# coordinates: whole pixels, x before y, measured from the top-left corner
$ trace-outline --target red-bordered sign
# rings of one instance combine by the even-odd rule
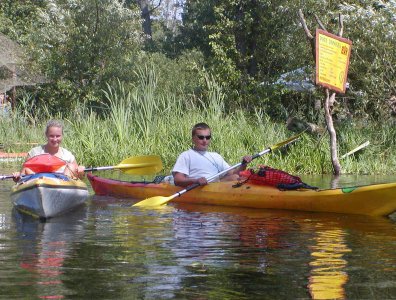
[[[349,64],[352,42],[349,40],[335,35],[320,29],[316,29],[316,84],[323,86],[337,92],[345,93],[347,76],[348,72]]]

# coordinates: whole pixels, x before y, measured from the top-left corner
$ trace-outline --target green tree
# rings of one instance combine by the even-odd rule
[[[180,47],[184,49],[199,49],[208,59],[212,54],[211,47],[209,43],[209,37],[213,32],[213,27],[216,23],[215,14],[214,10],[216,6],[220,1],[218,0],[199,0],[191,1],[187,0],[184,5],[182,14],[183,24],[180,29],[182,34],[179,38]]]
[[[28,31],[32,28],[39,17],[38,13],[40,8],[44,8],[46,5],[46,0],[27,0],[23,1],[7,0],[0,0],[0,32],[6,35],[11,39],[20,43],[24,43],[25,41],[27,31]]]
[[[190,46],[199,45],[208,58],[208,62],[217,78],[227,89],[231,104],[256,104],[269,97],[267,92],[261,82],[272,82],[283,73],[307,65],[312,65],[312,58],[306,44],[304,34],[299,25],[297,14],[298,8],[307,7],[311,13],[316,8],[320,12],[335,6],[315,3],[318,1],[300,1],[280,0],[276,1],[266,0],[230,0],[200,1],[187,1],[185,14],[183,20],[184,28],[183,33]],[[197,13],[197,9],[203,9]],[[199,41],[195,44],[191,41]]]
[[[297,12],[301,8],[311,29],[318,27],[315,18],[319,18],[329,32],[337,33],[338,13],[344,14],[344,37],[349,38],[353,41],[351,64],[348,80],[351,88],[336,109],[340,111],[339,115],[366,115],[379,116],[386,112],[389,101],[395,94],[395,22],[395,1],[361,1],[351,0],[340,3],[336,1],[246,0],[187,0],[183,17],[182,38],[184,47],[190,48],[197,47],[205,54],[207,65],[211,68],[217,79],[227,91],[228,106],[238,105],[249,106],[265,106],[275,115],[282,110],[287,110],[286,114],[298,111],[308,112],[313,109],[313,104],[318,96],[286,91],[282,86],[276,87],[272,85],[282,74],[304,67],[313,82],[314,75],[314,62],[310,48],[298,19]]]
[[[340,4],[340,11],[345,17],[345,23],[354,25],[348,27],[346,34],[348,38],[352,40],[352,58],[349,73],[349,78],[351,90],[351,98],[348,103],[352,112],[361,116],[384,117],[389,117],[389,105],[393,105],[391,99],[396,96],[396,26],[396,1],[369,1],[365,0],[354,4],[348,3]]]
[[[117,78],[123,80],[133,76],[133,67],[139,59],[139,54],[141,50],[143,39],[140,27],[140,12],[124,7],[118,0],[48,0],[46,9],[40,9],[40,20],[36,22],[36,29],[30,32],[29,54],[31,60],[35,65],[49,80],[50,84],[42,89],[42,95],[46,100],[47,104],[52,104],[59,109],[59,98],[64,100],[62,107],[68,110],[80,101],[94,101],[99,99],[99,93],[106,83]]]

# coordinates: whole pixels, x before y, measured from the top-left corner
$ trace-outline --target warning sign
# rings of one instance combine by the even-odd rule
[[[345,93],[351,48],[352,43],[350,40],[343,38],[337,36],[320,29],[316,29],[316,84],[323,86],[337,92]]]

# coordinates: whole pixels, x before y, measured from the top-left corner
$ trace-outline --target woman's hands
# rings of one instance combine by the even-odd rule
[[[80,164],[77,168],[77,173],[79,178],[83,178],[85,175],[85,166],[81,165]]]
[[[75,179],[82,178],[85,176],[85,166],[80,165],[80,167],[74,160],[72,163],[68,163],[64,171],[64,174],[71,178]]]
[[[19,172],[14,172],[13,174],[12,172],[13,178],[13,180],[14,182],[18,182],[21,178],[21,173]]]

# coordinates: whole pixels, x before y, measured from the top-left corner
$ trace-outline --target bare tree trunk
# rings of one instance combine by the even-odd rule
[[[330,91],[326,88],[325,90],[326,98],[324,102],[325,117],[327,130],[328,130],[330,138],[330,151],[333,170],[334,175],[341,175],[341,166],[339,162],[337,148],[337,141],[336,130],[335,132],[332,116],[332,112],[331,110],[335,100],[335,92],[330,97]],[[301,8],[298,12],[300,20],[307,37],[310,42],[313,55],[315,60],[316,51],[315,50],[315,39],[308,28],[303,14]],[[343,25],[342,18],[343,17],[339,16],[339,30],[338,35],[342,37],[343,29]],[[321,29],[326,30],[326,29],[317,16],[315,14],[315,18]]]
[[[15,110],[16,106],[16,79],[17,81],[16,67],[14,63],[13,68],[12,75],[13,81],[13,85],[11,95],[11,109],[14,110]]]
[[[337,139],[336,132],[334,128],[332,116],[331,111],[332,104],[332,100],[335,96],[334,92],[330,97],[330,93],[328,89],[325,89],[326,97],[324,105],[325,114],[325,118],[328,132],[329,132],[330,138],[330,145],[331,159],[333,167],[333,175],[337,175],[341,174],[341,168],[338,157],[337,146]]]
[[[142,23],[143,31],[151,40],[152,36],[151,19],[151,15],[150,17],[151,12],[149,8],[149,1],[147,0],[136,0],[138,5],[139,5],[141,12],[141,16],[143,20],[143,25]]]

